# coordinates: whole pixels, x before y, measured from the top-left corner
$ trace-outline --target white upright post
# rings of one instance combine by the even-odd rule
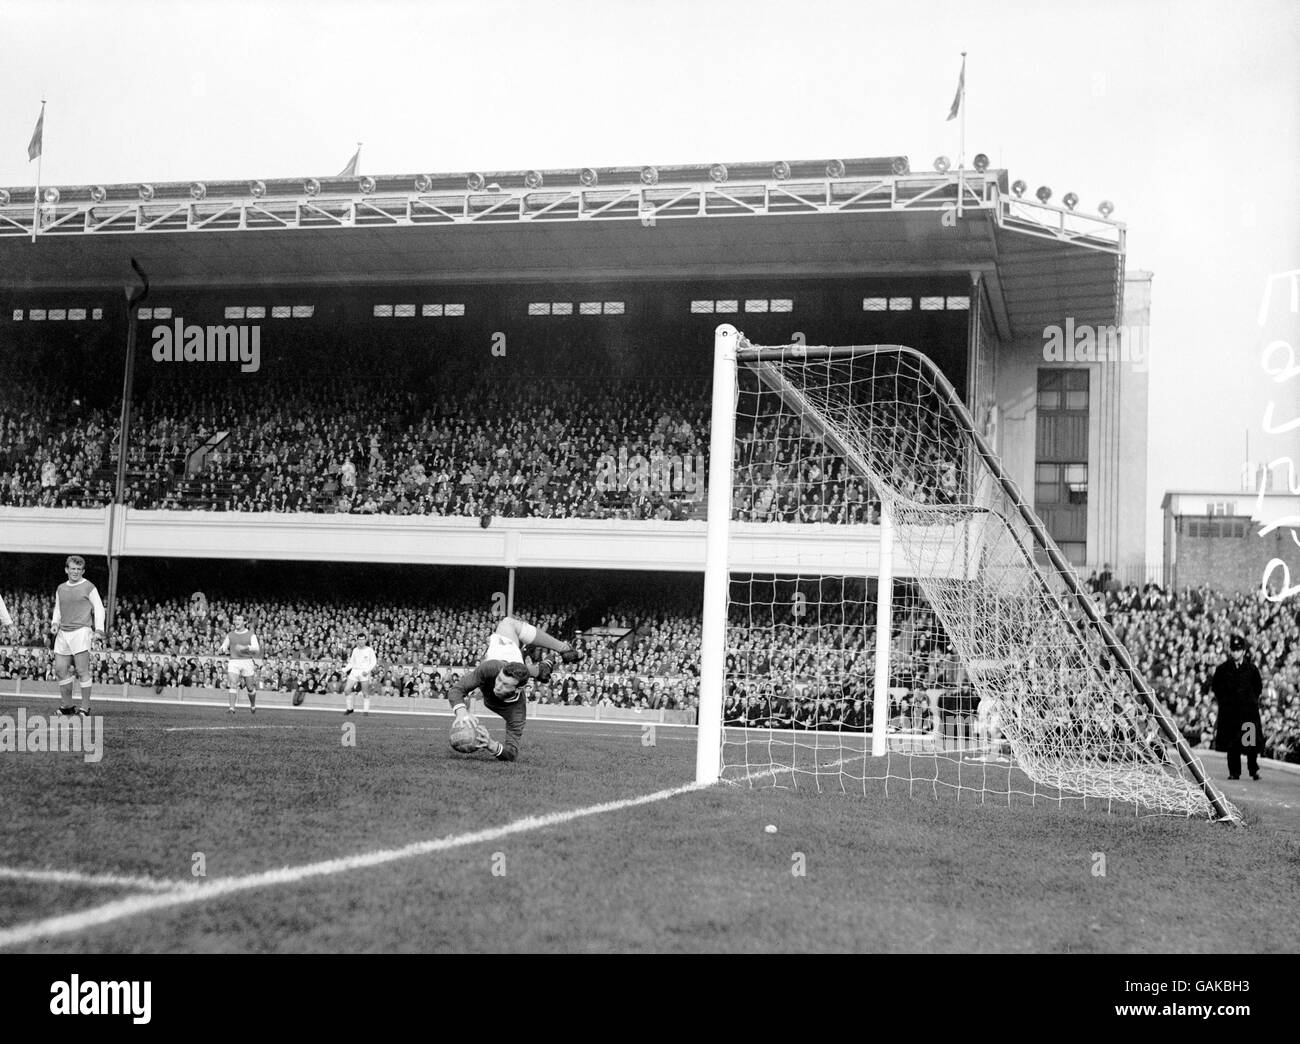
[[[707,507],[707,530],[696,773],[696,782],[702,786],[716,783],[720,774],[728,593],[728,551],[733,477],[732,466],[734,433],[738,331],[727,323],[716,329]]]
[[[893,510],[889,502],[882,500],[880,522],[879,561],[876,624],[876,645],[873,714],[872,755],[878,757],[887,754],[887,727],[890,705],[889,683],[892,618],[892,565],[894,526]]]

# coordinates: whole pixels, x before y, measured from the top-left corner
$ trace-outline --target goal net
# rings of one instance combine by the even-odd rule
[[[897,789],[1009,804],[1025,800],[1130,812],[1240,819],[1215,787],[1099,610],[987,444],[948,381],[925,355],[903,346],[754,348],[729,326],[719,327],[715,385],[698,777],[762,786],[889,792]]]

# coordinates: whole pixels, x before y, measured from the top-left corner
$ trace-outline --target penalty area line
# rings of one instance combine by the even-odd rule
[[[490,841],[577,820],[657,802],[706,788],[695,782],[677,787],[576,809],[526,817],[498,827],[351,856],[196,884],[183,883],[162,894],[137,894],[77,912],[0,929],[0,948],[18,946],[42,939],[71,934],[149,912],[203,902],[254,889],[296,884],[311,878],[324,877]]]

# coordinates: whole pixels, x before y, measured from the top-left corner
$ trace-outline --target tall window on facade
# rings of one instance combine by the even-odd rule
[[[1087,561],[1088,431],[1089,375],[1086,369],[1040,369],[1038,375],[1035,481],[1034,507],[1049,532],[1071,564],[1083,566]]]

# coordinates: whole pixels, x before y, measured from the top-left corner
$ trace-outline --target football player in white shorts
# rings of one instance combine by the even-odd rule
[[[373,676],[377,663],[377,654],[369,644],[366,632],[362,631],[357,634],[357,645],[352,651],[345,668],[346,674],[343,686],[346,701],[344,715],[354,714],[353,690],[361,688],[363,696],[363,713],[368,714],[370,707],[370,695],[373,688]]]
[[[547,658],[538,663],[528,663],[523,654],[524,647],[531,645],[557,652],[565,663],[576,663],[582,656],[568,643],[557,640],[542,630],[517,618],[508,617],[501,620],[490,639],[484,659],[474,670],[467,672],[454,683],[448,696],[454,712],[450,745],[459,753],[469,754],[486,751],[499,761],[510,762],[516,760],[527,714],[524,690],[532,678],[548,683],[554,668],[554,659]],[[486,708],[506,719],[507,735],[505,742],[493,740],[487,729],[471,712],[469,700],[476,689]]]
[[[539,678],[544,683],[549,680],[554,664],[552,660],[543,660],[539,663],[529,663],[522,652],[525,646],[534,646],[558,652],[565,663],[576,662],[580,657],[571,644],[555,639],[546,632],[518,618],[504,617],[490,638],[484,660],[495,660],[525,664],[533,678]]]
[[[73,555],[66,558],[65,571],[68,579],[57,588],[50,632],[54,635],[54,650],[55,671],[60,690],[61,703],[59,714],[88,716],[91,696],[90,652],[104,641],[105,611],[102,601],[93,583],[84,579],[85,561],[80,555]],[[82,707],[73,709],[73,669],[81,690]]]
[[[229,656],[227,676],[229,703],[228,713],[235,713],[236,699],[241,681],[247,688],[251,714],[256,712],[256,664],[253,658],[260,656],[261,648],[257,638],[246,625],[244,615],[236,614],[232,621],[232,629],[227,635],[220,648],[220,654]]]

